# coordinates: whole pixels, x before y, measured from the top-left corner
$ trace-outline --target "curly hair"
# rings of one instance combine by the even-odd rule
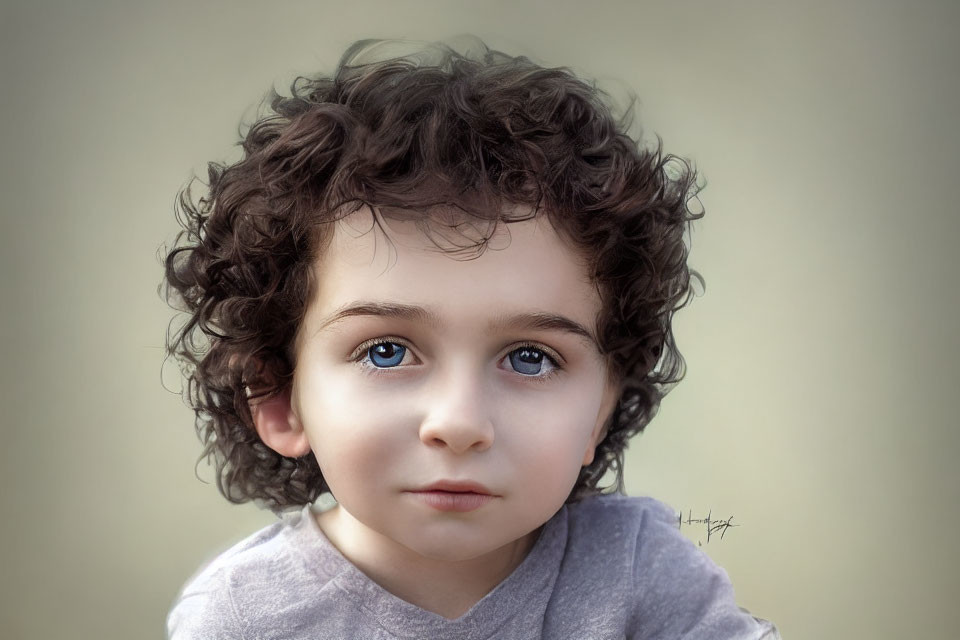
[[[703,279],[688,267],[684,231],[698,217],[687,205],[701,189],[690,162],[662,152],[662,140],[651,150],[628,135],[635,98],[617,119],[608,94],[564,67],[549,68],[490,49],[474,38],[474,54],[459,53],[446,43],[432,43],[392,56],[409,42],[364,40],[349,46],[332,76],[296,77],[287,97],[271,89],[264,101],[270,109],[240,134],[243,158],[231,165],[208,163],[208,193],[195,200],[191,192],[196,176],[177,194],[177,217],[183,229],[165,258],[164,296],[169,304],[187,315],[179,331],[168,330],[166,346],[188,382],[183,395],[196,414],[195,427],[205,447],[197,462],[214,457],[218,490],[232,503],[253,502],[278,514],[313,501],[329,490],[314,456],[287,458],[263,444],[254,427],[249,400],[288,391],[296,365],[293,343],[314,288],[310,268],[330,237],[331,221],[365,206],[429,224],[437,222],[436,207],[452,207],[495,223],[519,220],[507,213],[514,204],[547,216],[556,231],[584,256],[602,303],[595,330],[610,376],[622,389],[592,463],[582,468],[568,503],[599,493],[623,492],[623,457],[628,441],[655,417],[663,397],[685,376],[685,363],[674,342],[670,319],[692,296],[691,277]],[[598,486],[608,470],[616,475],[612,486]]]

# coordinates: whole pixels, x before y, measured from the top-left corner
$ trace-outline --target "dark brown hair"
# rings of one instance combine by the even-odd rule
[[[661,152],[662,140],[651,150],[629,136],[633,101],[618,120],[606,93],[564,68],[544,68],[523,57],[510,57],[471,39],[472,55],[438,42],[400,53],[410,42],[362,40],[349,47],[332,76],[297,77],[287,98],[271,90],[266,99],[270,110],[241,133],[242,159],[231,165],[208,163],[208,192],[194,201],[190,183],[177,195],[178,217],[184,229],[165,258],[165,298],[186,315],[183,326],[167,335],[167,352],[178,360],[188,383],[183,395],[196,413],[196,428],[205,446],[199,459],[214,457],[219,491],[233,503],[253,501],[277,514],[313,501],[328,489],[313,453],[293,460],[264,445],[254,428],[248,402],[251,387],[257,397],[287,391],[296,365],[293,342],[313,290],[310,268],[329,239],[330,222],[363,206],[436,226],[443,217],[437,207],[504,223],[541,214],[583,255],[603,301],[595,331],[610,374],[623,389],[592,464],[582,469],[568,502],[601,492],[623,491],[622,464],[627,442],[653,419],[664,395],[685,376],[685,364],[673,340],[671,318],[692,297],[691,278],[701,276],[688,268],[684,232],[689,222],[702,216],[687,207],[700,188],[690,162]],[[597,486],[608,470],[616,474],[613,486]],[[519,204],[529,215],[513,218],[507,211]],[[471,245],[482,251],[486,236]]]

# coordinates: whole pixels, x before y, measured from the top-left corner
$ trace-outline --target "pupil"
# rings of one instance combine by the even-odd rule
[[[393,344],[380,344],[375,346],[374,348],[379,356],[389,358],[394,355],[395,348]]]

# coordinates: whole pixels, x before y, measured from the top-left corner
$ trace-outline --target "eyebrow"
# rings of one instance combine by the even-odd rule
[[[442,326],[439,314],[429,308],[398,303],[361,301],[349,304],[338,310],[322,321],[317,331],[317,334],[332,325],[350,317],[371,316],[393,318],[425,324],[436,330]],[[581,324],[563,315],[545,312],[529,312],[510,315],[501,315],[492,320],[488,325],[487,332],[491,334],[506,328],[513,328],[525,330],[559,331],[576,335],[586,340],[593,347],[599,349],[598,342],[591,332]]]

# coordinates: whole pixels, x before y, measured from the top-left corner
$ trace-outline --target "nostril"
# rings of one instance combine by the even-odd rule
[[[419,432],[419,437],[424,444],[433,447],[445,447],[456,453],[462,453],[473,450],[481,451],[491,447],[494,437],[492,421],[470,416],[463,416],[451,418],[449,414],[442,416],[436,414],[427,418],[421,425]]]

